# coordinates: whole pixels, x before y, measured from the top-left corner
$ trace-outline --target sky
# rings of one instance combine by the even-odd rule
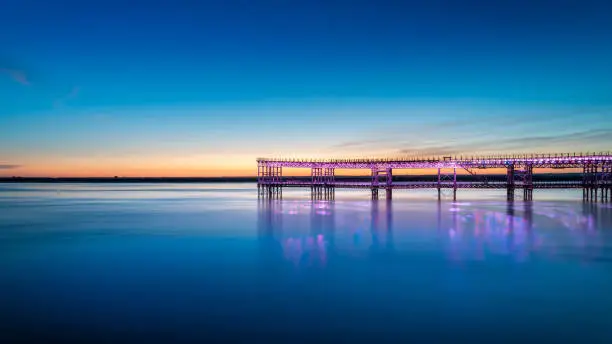
[[[90,0],[86,1],[0,0],[0,176],[243,176],[256,175],[256,157],[363,157],[548,152],[612,151],[612,1],[474,1],[256,0],[170,1]]]

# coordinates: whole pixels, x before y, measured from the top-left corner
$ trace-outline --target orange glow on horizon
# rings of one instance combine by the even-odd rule
[[[250,166],[237,166],[233,168],[219,166],[203,167],[170,166],[127,166],[115,165],[111,166],[87,165],[72,166],[68,165],[55,165],[20,167],[14,169],[0,170],[0,177],[76,177],[80,178],[95,177],[213,177],[257,177],[257,166],[254,159]],[[437,169],[394,169],[394,176],[409,175],[437,175]],[[337,169],[336,176],[369,176],[371,172],[367,169]],[[304,168],[283,168],[283,176],[310,176],[310,169]],[[546,168],[534,170],[534,173],[564,173],[581,172],[577,169],[555,169]],[[505,169],[489,169],[485,170],[475,170],[477,175],[490,174],[506,174]],[[446,169],[441,172],[446,175],[452,174],[452,169]],[[467,175],[466,170],[457,170],[457,175]]]
[[[257,176],[257,169],[256,156],[248,154],[238,155],[205,154],[205,155],[173,156],[151,156],[78,156],[55,158],[44,156],[24,156],[19,159],[15,157],[9,161],[19,161],[16,167],[7,169],[0,169],[0,177],[107,177],[253,177]],[[392,173],[396,176],[405,175],[437,175],[437,169],[394,169]],[[369,176],[371,172],[367,169],[336,169],[336,175],[343,176]],[[311,172],[308,168],[283,168],[283,176],[309,176]],[[546,168],[548,169],[536,169],[534,173],[556,173],[581,172],[577,169],[566,169],[562,170]],[[474,169],[475,174],[506,174],[505,169],[490,169],[484,170]],[[464,169],[458,169],[456,174],[461,175],[469,174]],[[452,173],[452,169],[444,169],[442,173],[447,175]]]

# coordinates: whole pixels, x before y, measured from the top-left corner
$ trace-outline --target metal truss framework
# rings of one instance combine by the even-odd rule
[[[533,166],[530,162],[521,166],[509,165],[507,168],[507,196],[508,200],[514,200],[515,196],[515,189],[519,188],[523,190],[523,200],[532,200],[533,191],[534,187],[533,180]]]
[[[452,157],[417,159],[332,159],[325,160],[305,159],[258,159],[258,185],[263,187],[284,186],[319,186],[327,188],[371,188],[373,198],[378,198],[378,189],[385,189],[388,199],[393,188],[437,188],[439,197],[442,189],[452,189],[455,200],[457,188],[507,188],[508,199],[513,201],[516,189],[522,189],[524,200],[532,200],[533,188],[583,188],[584,200],[597,201],[610,201],[612,184],[612,153],[565,153],[563,154],[547,154]],[[583,183],[563,182],[533,182],[533,171],[537,168],[550,168],[557,169],[574,168],[583,170]],[[438,169],[438,182],[393,183],[393,168],[410,169]],[[507,172],[506,183],[489,182],[485,179],[478,182],[457,182],[457,168],[463,169],[476,176],[474,169],[504,168]],[[336,181],[335,172],[336,168],[353,169],[370,169],[372,178],[371,183]],[[303,168],[311,168],[311,182],[283,180],[282,167]],[[452,175],[445,171],[453,170]]]
[[[428,158],[420,159],[402,159],[398,158],[378,159],[276,159],[257,158],[257,162],[266,166],[275,166],[305,168],[322,167],[356,169],[371,169],[402,168],[406,169],[413,168],[461,168],[472,169],[505,168],[510,165],[519,166],[530,164],[535,168],[580,168],[587,163],[597,163],[612,162],[612,153],[565,153],[561,154],[537,154],[485,156]]]
[[[260,163],[258,163],[258,184],[282,184],[282,166],[276,165],[271,165]]]
[[[376,168],[372,168],[371,172],[372,174],[372,186],[377,187],[383,185],[386,187],[391,187],[392,185],[392,169],[390,168],[386,168],[382,169],[377,167]]]
[[[611,200],[612,176],[612,163],[605,163],[600,165],[591,163],[585,165],[583,169],[583,199],[587,201],[596,201],[600,200],[604,202],[608,202]]]
[[[332,185],[335,181],[335,169],[327,167],[313,167],[311,170],[311,177],[313,185]]]
[[[438,195],[438,199],[441,199],[442,189],[452,188],[453,196],[453,200],[456,200],[457,188],[458,184],[457,183],[457,171],[456,167],[452,167],[452,174],[448,173],[442,173],[443,168],[438,168],[437,185]]]

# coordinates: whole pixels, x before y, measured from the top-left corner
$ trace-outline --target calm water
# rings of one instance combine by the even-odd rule
[[[449,342],[492,343],[514,341],[612,343],[612,207],[607,204],[582,204],[580,191],[535,191],[533,203],[507,203],[503,191],[458,191],[458,201],[437,202],[434,191],[395,191],[393,201],[371,201],[367,190],[336,192],[335,201],[311,201],[307,190],[284,191],[282,201],[257,200],[256,186],[251,184],[84,184],[0,184],[0,342],[12,339],[116,342],[205,341],[214,338],[260,342],[281,339],[291,342],[351,341],[356,342]]]

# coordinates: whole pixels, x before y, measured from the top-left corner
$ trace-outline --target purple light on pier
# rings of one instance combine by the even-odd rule
[[[321,188],[326,190],[330,188],[372,188],[372,198],[378,197],[378,189],[387,189],[387,197],[391,198],[391,189],[404,189],[433,188],[438,189],[439,198],[441,189],[453,189],[453,199],[456,199],[456,190],[465,188],[492,189],[508,189],[508,200],[514,198],[514,189],[522,189],[525,200],[531,200],[533,189],[572,188],[583,188],[583,198],[591,200],[611,200],[612,176],[612,155],[609,151],[599,153],[519,154],[484,156],[435,157],[415,159],[405,158],[361,159],[274,159],[258,158],[258,186],[263,187],[313,187],[313,196],[326,196],[330,192],[322,192]],[[583,179],[578,181],[533,181],[533,171],[537,168],[549,168],[558,169],[579,168],[583,170]],[[393,169],[438,169],[438,181],[408,182],[393,182]],[[349,182],[336,179],[335,169],[370,169],[372,178],[370,182]],[[283,178],[282,167],[293,168],[311,168],[311,180],[292,180]],[[490,181],[473,171],[503,167],[507,172],[506,181]],[[457,169],[466,171],[479,180],[465,182],[457,181]],[[452,174],[442,173],[443,170],[452,170]]]

